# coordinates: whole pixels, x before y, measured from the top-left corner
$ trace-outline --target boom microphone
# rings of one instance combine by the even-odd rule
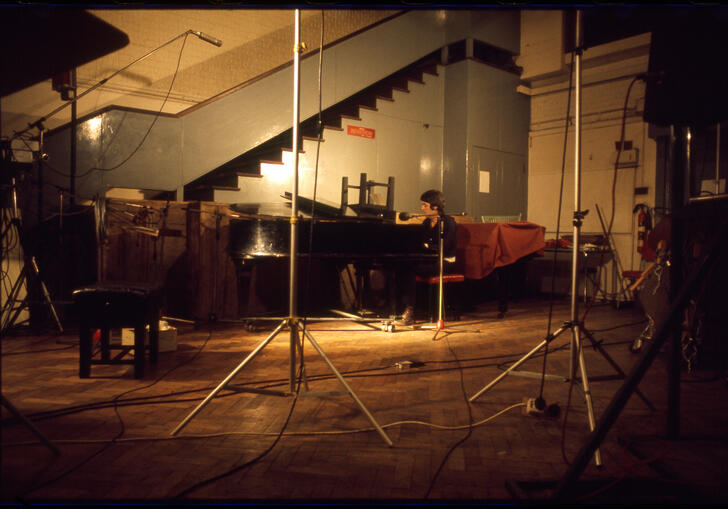
[[[219,47],[222,45],[222,41],[209,35],[199,31],[192,31],[192,33],[201,39],[207,42]]]

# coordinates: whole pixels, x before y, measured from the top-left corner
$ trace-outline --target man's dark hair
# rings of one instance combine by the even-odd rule
[[[445,205],[444,194],[440,191],[435,189],[431,189],[426,191],[421,195],[420,200],[430,204],[432,208],[437,208],[439,215],[444,215],[445,211],[444,209]]]

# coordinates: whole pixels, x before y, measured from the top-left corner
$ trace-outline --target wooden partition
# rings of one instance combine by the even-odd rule
[[[104,225],[106,233],[101,250],[101,280],[109,281],[153,282],[164,286],[164,315],[180,318],[205,321],[212,319],[235,319],[238,313],[237,280],[234,267],[228,253],[230,208],[224,204],[208,202],[172,202],[153,200],[133,200],[111,199],[107,201]]]

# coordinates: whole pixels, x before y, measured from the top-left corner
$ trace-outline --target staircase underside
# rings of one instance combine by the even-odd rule
[[[342,130],[342,119],[351,119],[360,120],[360,109],[377,110],[377,100],[393,101],[393,90],[409,92],[409,82],[423,83],[423,74],[437,75],[437,66],[440,61],[440,50],[429,54],[404,68],[321,112],[304,120],[299,124],[299,148],[304,139],[316,140],[321,136],[322,140],[326,129]],[[184,186],[184,201],[214,201],[215,190],[238,190],[238,177],[260,177],[260,163],[282,163],[282,151],[292,150],[292,128],[285,131],[241,155],[214,169]]]

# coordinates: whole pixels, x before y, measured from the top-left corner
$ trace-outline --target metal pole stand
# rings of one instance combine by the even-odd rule
[[[303,365],[303,343],[302,336],[306,337],[342,385],[351,396],[388,446],[394,445],[388,436],[344,379],[297,316],[297,299],[298,273],[297,262],[298,240],[298,215],[297,211],[298,185],[298,140],[299,114],[300,54],[303,48],[300,39],[300,10],[295,9],[295,38],[294,55],[293,138],[292,151],[294,155],[294,162],[290,241],[290,253],[289,316],[283,320],[269,336],[264,340],[171,432],[174,436],[221,390],[282,331],[285,326],[290,332],[289,392],[258,390],[252,390],[252,392],[282,396],[297,396],[295,385],[296,377],[296,360],[299,353]]]
[[[580,233],[582,222],[588,211],[581,210],[581,103],[581,55],[583,50],[582,31],[582,12],[577,9],[576,26],[576,37],[574,65],[575,79],[574,95],[575,99],[575,134],[574,189],[573,236],[572,250],[570,320],[515,363],[499,376],[471,397],[469,401],[473,402],[502,379],[565,331],[571,330],[571,351],[569,377],[561,380],[575,380],[576,374],[576,367],[578,366],[587,412],[589,428],[593,433],[595,426],[595,421],[589,384],[581,340],[583,332],[595,344],[592,336],[582,326],[578,319],[578,286],[578,276]],[[598,468],[602,467],[601,455],[599,449],[595,448],[593,452],[595,463]],[[546,379],[554,379],[555,377],[542,374],[537,375]],[[610,360],[613,366],[617,366]]]
[[[436,341],[440,332],[450,333],[461,332],[480,332],[479,330],[475,331],[457,330],[452,329],[448,330],[445,328],[444,317],[444,234],[443,217],[438,214],[438,237],[439,235],[438,248],[439,278],[438,289],[438,318],[434,326],[422,326],[419,328],[426,330],[431,329],[436,331],[431,341]]]
[[[18,206],[16,178],[12,177],[11,182],[12,218],[10,217],[2,232],[3,246],[7,235],[11,235],[11,230],[15,230],[21,248],[23,252],[23,266],[9,293],[0,313],[2,324],[0,328],[0,335],[4,336],[9,329],[16,325],[16,321],[21,312],[29,306],[27,296],[24,300],[17,298],[24,285],[27,293],[29,288],[32,276],[38,284],[45,300],[54,319],[59,332],[61,335],[64,331],[46,286],[40,275],[38,265],[34,256],[28,254],[26,242]],[[42,141],[40,154],[42,154]]]
[[[435,328],[435,333],[432,339],[433,341],[437,340],[437,336],[444,328],[444,288],[443,284],[444,262],[444,236],[443,217],[438,214],[438,250],[439,274],[438,297],[438,319]]]
[[[300,322],[298,318],[290,317],[281,322],[271,334],[266,338],[190,413],[185,418],[171,433],[173,437],[186,426],[188,422],[214,398],[221,390],[225,388],[240,371],[251,361],[286,327],[290,330],[291,347],[289,387],[289,392],[244,388],[235,388],[239,391],[279,396],[292,396],[297,397],[295,386],[295,367],[298,354],[303,355],[302,346],[302,335],[306,337],[322,358],[341,384],[354,400],[375,428],[388,446],[394,445],[386,433],[379,425],[327,356],[307,329]],[[305,385],[308,390],[308,384],[304,376]]]
[[[570,321],[566,322],[557,330],[553,334],[549,334],[544,340],[469,399],[472,403],[509,374],[533,377],[542,377],[546,380],[552,380],[567,381],[576,379],[576,367],[578,366],[584,398],[587,410],[587,415],[590,432],[595,429],[595,421],[589,384],[581,340],[583,329],[577,318],[578,302],[577,295],[579,231],[585,213],[577,209],[574,213],[574,239],[572,247],[571,311]],[[513,371],[567,330],[571,330],[571,352],[569,377],[558,377],[551,375],[535,373],[519,372]],[[597,467],[602,468],[601,452],[597,449],[594,453],[594,459]],[[586,332],[587,337],[592,338],[591,334]]]

